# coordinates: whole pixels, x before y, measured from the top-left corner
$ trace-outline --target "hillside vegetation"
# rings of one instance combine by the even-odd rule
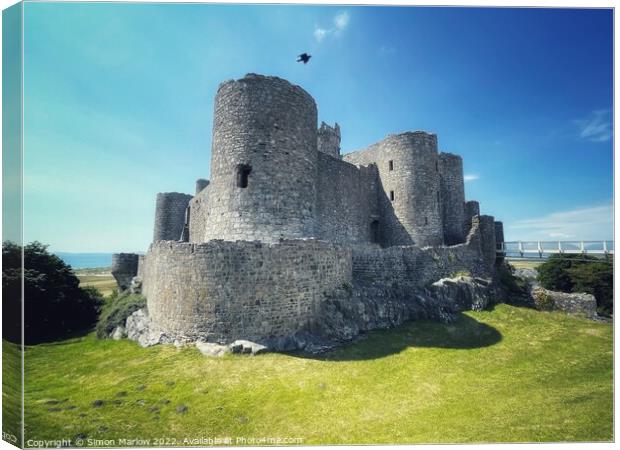
[[[94,438],[114,440],[132,438],[148,439],[151,445],[192,445],[187,439],[230,437],[234,445],[237,437],[300,438],[300,443],[307,444],[587,441],[608,441],[612,439],[612,325],[557,314],[504,305],[497,305],[493,311],[467,312],[455,323],[411,322],[392,330],[372,332],[365,339],[319,357],[280,354],[230,355],[217,359],[204,357],[193,347],[178,349],[167,344],[144,349],[130,341],[97,340],[94,333],[79,338],[26,348],[26,439]],[[5,357],[15,354],[12,344],[4,342]]]

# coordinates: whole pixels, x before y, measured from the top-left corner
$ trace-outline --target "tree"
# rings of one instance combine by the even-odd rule
[[[73,272],[71,267],[55,255],[51,254],[47,251],[47,246],[35,241],[23,247],[24,314],[23,319],[25,343],[32,344],[67,337],[76,332],[90,329],[94,326],[103,302],[102,296],[96,289],[79,287],[79,280]],[[22,249],[19,245],[9,242],[3,242],[3,320],[4,338],[17,343],[21,340],[21,287],[22,269],[21,265]]]
[[[564,292],[585,292],[596,296],[598,313],[607,314],[613,313],[613,262],[587,255],[561,255],[557,254],[550,257],[538,267],[538,279],[544,288]]]

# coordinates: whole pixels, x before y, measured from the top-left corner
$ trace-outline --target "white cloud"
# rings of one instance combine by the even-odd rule
[[[475,174],[468,174],[464,175],[464,181],[467,182],[478,180],[480,178],[479,175]]]
[[[337,29],[342,30],[346,28],[349,22],[350,18],[348,11],[345,11],[335,16],[334,21],[334,23]]]
[[[585,240],[601,240],[613,238],[613,205],[611,204],[600,205],[566,211],[554,212],[541,217],[516,221],[507,227],[507,240],[555,240],[562,239]]]
[[[579,129],[579,136],[590,141],[598,142],[602,142],[610,140],[613,134],[611,115],[611,110],[596,110],[591,112],[587,118],[575,121]]]
[[[346,28],[347,28],[350,21],[350,16],[348,11],[344,11],[334,16],[333,21],[333,27],[329,28],[325,28],[315,25],[314,34],[316,41],[320,43],[324,41],[326,37],[332,35],[335,37],[339,37]]]
[[[322,42],[327,34],[328,34],[328,30],[321,28],[316,27],[314,31],[314,35],[315,39],[319,42]]]

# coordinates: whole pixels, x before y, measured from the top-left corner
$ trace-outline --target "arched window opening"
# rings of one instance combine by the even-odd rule
[[[237,187],[242,188],[247,188],[249,181],[249,176],[252,170],[251,166],[247,165],[237,165]]]

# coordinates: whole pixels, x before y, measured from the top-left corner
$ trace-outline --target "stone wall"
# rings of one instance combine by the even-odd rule
[[[359,168],[353,165],[323,153],[319,153],[318,158],[317,206],[316,211],[317,226],[316,231],[317,237],[324,240],[340,243],[355,243],[370,242],[379,239],[378,218],[378,175],[376,166],[363,167]]]
[[[475,217],[480,215],[480,209],[479,202],[473,200],[465,202],[464,221],[464,232],[466,236],[469,232],[472,225],[472,219]]]
[[[420,131],[391,135],[366,149],[344,155],[343,160],[359,166],[376,164],[383,192],[379,197],[379,209],[382,222],[383,237],[385,246],[416,244],[420,247],[443,244],[443,230],[440,209],[439,173],[436,135]]]
[[[495,225],[494,216],[482,215],[479,216],[480,228],[480,234],[481,250],[483,257],[486,262],[487,266],[492,267],[494,266],[497,256],[495,236]]]
[[[439,166],[442,224],[443,224],[444,242],[447,245],[452,245],[464,242],[465,236],[465,231],[463,225],[465,218],[465,201],[464,186],[463,165],[462,158],[457,155],[449,153],[439,153]]]
[[[340,159],[340,150],[341,134],[339,126],[337,122],[333,128],[322,121],[320,128],[318,129],[317,142],[318,151],[339,159]]]
[[[163,332],[170,338],[201,338],[210,340],[263,339],[294,334],[314,319],[325,294],[352,281],[351,250],[339,245],[313,240],[285,240],[278,244],[247,242],[210,241],[204,244],[196,244],[160,241],[152,244],[142,263],[143,292],[147,299],[147,305],[153,332]]]
[[[205,224],[201,235],[190,237],[193,242],[205,242],[213,239],[236,240],[260,240],[266,242],[314,236],[315,220],[317,165],[317,109],[313,98],[303,89],[280,78],[248,74],[243,79],[227,81],[219,86],[215,101],[210,181]]]
[[[179,240],[181,236],[184,226],[186,209],[192,197],[191,195],[173,192],[174,193],[161,193],[157,194],[156,202],[155,217],[153,241],[166,240]]]
[[[484,258],[481,249],[481,231],[476,221],[466,243],[448,247],[443,246],[439,247],[420,248],[416,246],[398,246],[382,249],[365,246],[355,246],[352,254],[353,262],[352,266],[355,283],[390,286],[402,284],[417,288],[422,288],[442,278],[449,277],[465,273],[478,277],[488,277],[492,275],[492,269]]]

